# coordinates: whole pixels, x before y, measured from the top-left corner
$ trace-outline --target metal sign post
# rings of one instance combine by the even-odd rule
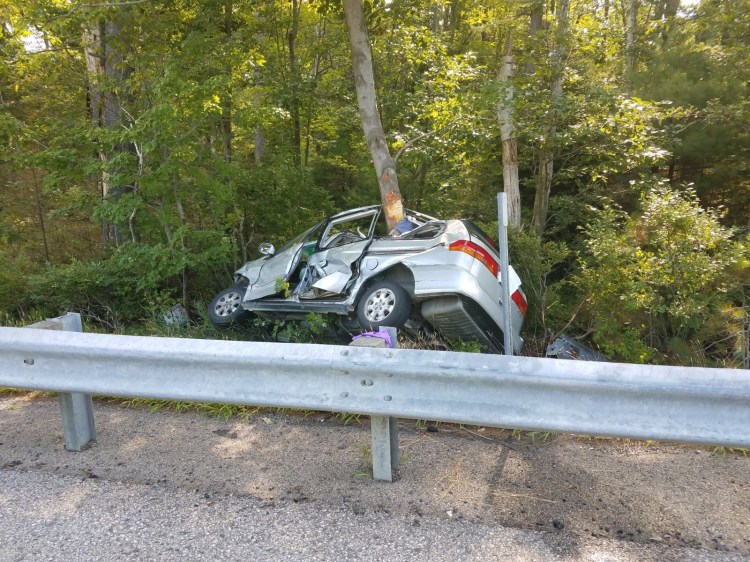
[[[513,355],[513,350],[510,308],[510,289],[508,281],[509,277],[509,258],[507,228],[508,228],[508,219],[507,194],[502,192],[497,195],[498,207],[498,234],[500,261],[501,285],[501,301],[503,312],[504,355]]]

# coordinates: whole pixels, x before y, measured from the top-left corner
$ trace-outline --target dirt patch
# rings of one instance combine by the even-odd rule
[[[738,452],[715,453],[705,448],[621,440],[586,439],[567,435],[523,434],[519,440],[508,431],[441,424],[421,424],[404,419],[400,425],[402,465],[393,484],[374,482],[368,476],[370,433],[367,419],[345,425],[333,416],[314,412],[306,416],[262,411],[247,420],[212,418],[201,414],[133,409],[98,401],[94,405],[99,442],[81,454],[64,451],[57,400],[16,394],[0,396],[0,467],[4,470],[35,470],[201,491],[208,500],[215,493],[249,495],[270,503],[282,500],[347,506],[355,512],[398,513],[413,516],[416,525],[424,515],[503,524],[507,526],[643,542],[656,542],[750,555],[750,460]]]

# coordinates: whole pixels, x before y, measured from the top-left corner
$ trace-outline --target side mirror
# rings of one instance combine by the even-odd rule
[[[269,256],[273,256],[275,253],[275,248],[273,244],[266,242],[260,244],[259,248],[259,252],[262,254]]]

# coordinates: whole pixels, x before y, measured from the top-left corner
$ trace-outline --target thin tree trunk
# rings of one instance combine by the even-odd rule
[[[31,171],[33,180],[36,209],[39,222],[44,254],[45,262],[49,264],[50,257],[44,217],[44,209],[41,191],[38,180],[36,169],[32,167]]]
[[[311,106],[308,110],[305,131],[305,141],[303,165],[306,167],[308,164],[311,140],[311,126],[313,110]],[[313,84],[312,88],[314,94],[315,93],[320,75],[320,55],[317,53],[314,57],[313,66]]]
[[[513,103],[514,89],[512,83],[513,68],[512,41],[512,34],[509,33],[506,45],[505,55],[503,56],[498,77],[503,90],[497,105],[498,122],[500,127],[502,144],[503,182],[508,201],[509,223],[511,228],[518,230],[521,225],[521,208],[518,169],[517,144],[513,120]]]
[[[175,200],[175,207],[180,225],[180,241],[181,249],[184,255],[188,253],[185,232],[186,218],[184,210],[177,188],[176,184],[173,180],[172,185],[172,189]],[[188,267],[183,267],[181,274],[182,304],[186,311],[189,311],[188,284]]]
[[[292,16],[292,26],[287,35],[289,56],[290,72],[290,112],[292,120],[293,135],[293,143],[292,152],[295,164],[299,166],[301,163],[301,129],[299,89],[300,87],[299,65],[296,55],[296,40],[299,29],[300,0],[291,0]]]
[[[256,166],[261,165],[262,163],[265,151],[265,137],[260,126],[255,128],[254,139],[254,161]]]
[[[377,176],[388,228],[391,229],[403,219],[404,213],[394,162],[389,151],[377,106],[376,93],[373,71],[371,51],[360,0],[343,0],[344,9],[352,53],[352,61],[359,108],[365,138],[372,157]]]
[[[221,126],[223,155],[225,162],[231,162],[232,158],[232,104],[231,91],[222,93],[220,98],[221,108]],[[232,19],[232,0],[225,0],[223,7],[224,12],[223,31],[225,36],[225,40],[228,48],[231,41],[233,32]],[[231,76],[232,69],[228,61],[226,71]],[[226,60],[230,60],[228,56]]]
[[[231,163],[233,156],[232,100],[230,91],[221,94],[221,126],[223,157],[225,162]],[[235,230],[238,245],[241,250],[244,262],[248,251],[246,249],[247,244],[244,231],[244,209],[241,209],[239,203],[242,199],[239,189],[233,180],[229,180],[229,187],[233,194],[233,205],[235,216],[241,217],[240,223]],[[223,4],[223,31],[227,47],[229,49],[234,31],[232,18],[233,6],[233,0],[225,0]],[[185,267],[182,274],[183,298],[184,303],[188,303],[187,290],[188,268]],[[228,56],[225,71],[230,78],[233,70]],[[185,248],[184,237],[182,243]],[[179,208],[183,210],[180,203]]]
[[[533,45],[538,43],[537,35],[543,28],[544,23],[543,19],[544,7],[544,0],[534,0],[531,6],[529,25],[529,42]],[[530,75],[534,73],[535,67],[533,60],[531,58],[526,64],[525,69],[525,73]]]
[[[635,38],[637,19],[637,13],[639,5],[637,0],[628,0],[627,6],[626,27],[626,42],[625,46],[626,52],[626,73],[629,74],[633,70],[635,63]]]
[[[551,100],[551,106],[547,116],[547,123],[539,155],[539,165],[533,214],[532,225],[536,232],[541,236],[545,230],[549,207],[549,200],[551,191],[554,169],[554,160],[555,138],[559,113],[558,107],[563,96],[562,88],[567,50],[565,46],[567,40],[569,0],[558,0],[556,15],[555,45],[551,58],[552,69]]]

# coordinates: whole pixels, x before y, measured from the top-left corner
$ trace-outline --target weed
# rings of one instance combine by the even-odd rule
[[[309,313],[303,321],[283,320],[272,322],[271,327],[271,332],[272,338],[280,342],[291,343],[314,343],[326,341],[331,339],[331,327],[329,319],[324,315],[313,313]]]
[[[520,441],[523,436],[528,437],[533,443],[538,439],[544,443],[553,438],[558,434],[551,432],[528,431],[517,429],[513,429],[511,435],[513,437]]]
[[[360,414],[357,414],[345,412],[339,412],[334,415],[338,419],[345,425],[347,425],[352,422],[358,422],[361,416]]]
[[[281,278],[275,278],[275,284],[274,288],[277,293],[283,293],[284,297],[287,298],[291,295],[290,284],[285,279]]]
[[[749,458],[747,457],[750,456],[750,450],[745,448],[729,447],[715,447],[712,452],[715,454],[724,456],[733,455],[741,455],[745,458]]]
[[[371,478],[373,465],[372,453],[371,448],[364,444],[358,444],[356,446],[361,465],[354,473],[355,476],[362,477]]]
[[[450,344],[451,350],[455,352],[476,353],[480,353],[484,351],[485,347],[476,340],[450,340]]]
[[[372,478],[372,472],[364,469],[358,469],[353,472],[353,476],[360,478],[365,478],[367,479]]]
[[[237,417],[247,421],[260,411],[260,408],[241,405],[200,402],[177,401],[146,399],[138,398],[124,399],[112,398],[111,401],[120,404],[125,407],[134,408],[147,408],[150,413],[156,412],[163,409],[180,413],[192,411],[203,413],[213,416],[220,417],[227,420],[233,417]]]

